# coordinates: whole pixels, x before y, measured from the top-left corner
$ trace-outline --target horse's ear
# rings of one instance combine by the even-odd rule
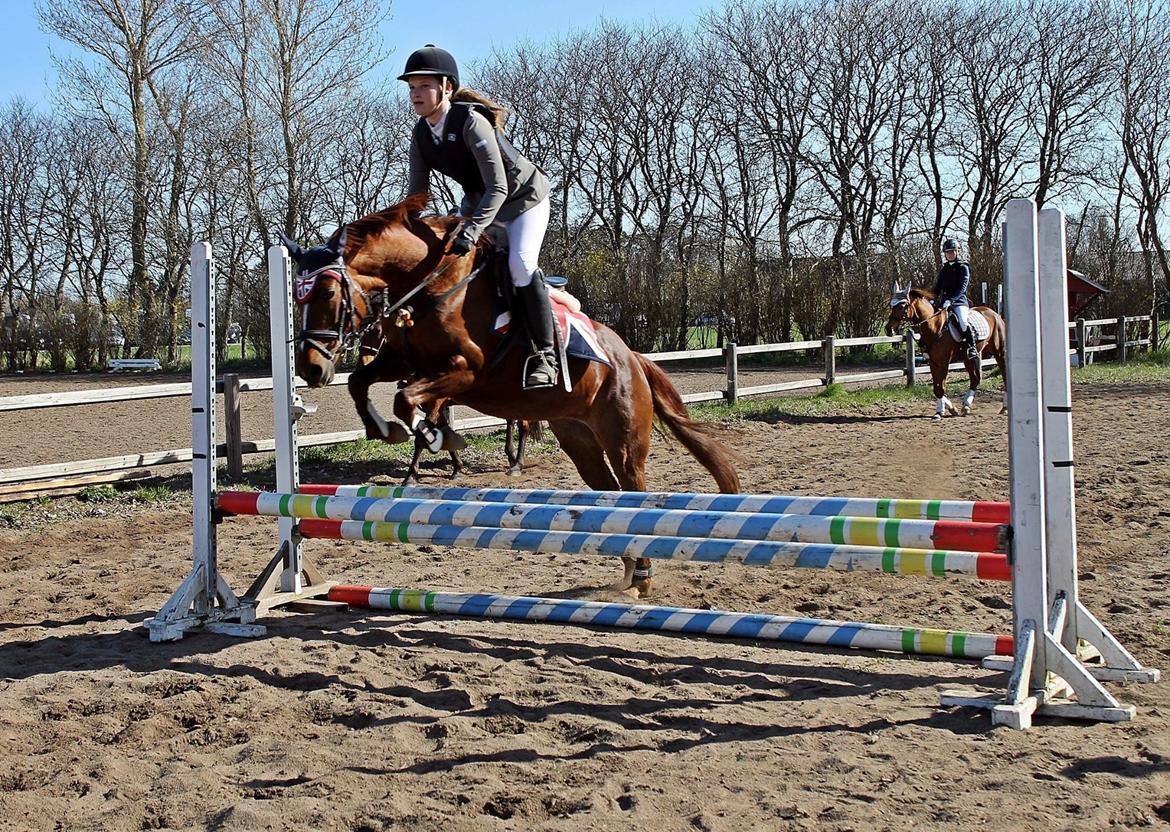
[[[286,235],[282,229],[277,229],[276,233],[282,244],[286,248],[293,259],[299,262],[304,252],[303,248],[297,243]]]

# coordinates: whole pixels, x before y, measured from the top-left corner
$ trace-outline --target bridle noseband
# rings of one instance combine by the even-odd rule
[[[299,274],[298,279],[304,281],[320,278],[328,278],[336,281],[341,289],[342,299],[334,329],[315,329],[303,328],[294,339],[297,343],[317,351],[333,363],[338,355],[348,350],[363,338],[378,323],[381,316],[378,308],[379,304],[350,277],[340,253],[335,261],[313,271]],[[354,301],[355,292],[364,300],[366,308],[366,314],[359,317]],[[338,345],[333,351],[329,350],[322,341],[335,341]],[[384,302],[385,294],[384,290],[376,296]],[[307,304],[309,297],[302,301]]]

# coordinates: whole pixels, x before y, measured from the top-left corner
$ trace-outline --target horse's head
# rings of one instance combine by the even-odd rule
[[[343,226],[324,246],[307,249],[280,235],[297,265],[294,297],[301,314],[296,351],[296,371],[312,388],[326,385],[334,378],[336,362],[342,353],[378,328],[382,309],[376,305],[383,300],[392,306],[431,275],[443,276],[437,265],[444,258],[446,242],[458,221],[444,218],[420,219],[420,214],[427,204],[427,194],[416,194],[396,205]],[[456,276],[460,269],[452,269],[449,276]]]
[[[367,294],[347,272],[344,259],[343,235],[336,235],[324,246],[304,248],[281,233],[281,239],[296,265],[294,279],[294,299],[300,314],[296,342],[295,358],[297,374],[312,388],[328,385],[334,377],[336,360],[363,325],[369,306]]]
[[[886,334],[892,336],[903,329],[920,324],[926,318],[921,307],[923,303],[929,304],[929,294],[920,290],[911,288],[908,283],[905,288],[899,288],[896,284],[889,304],[890,312],[885,328]]]

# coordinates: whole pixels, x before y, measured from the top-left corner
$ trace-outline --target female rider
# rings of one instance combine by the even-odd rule
[[[420,118],[413,131],[409,154],[408,195],[428,191],[431,171],[437,171],[459,183],[465,193],[460,210],[465,222],[448,247],[449,253],[462,257],[471,251],[482,232],[494,223],[505,229],[509,247],[508,263],[512,282],[520,299],[534,351],[525,365],[524,388],[552,387],[557,379],[552,317],[546,284],[537,263],[550,214],[548,181],[541,170],[514,148],[502,132],[503,109],[475,91],[460,87],[457,63],[449,53],[430,44],[410,54],[400,79],[409,83],[411,105]]]
[[[955,239],[948,239],[943,242],[942,250],[945,261],[938,274],[933,289],[935,309],[949,310],[956,320],[962,335],[968,358],[975,359],[979,357],[973,331],[968,323],[969,307],[967,293],[970,277],[968,264],[959,259],[959,246]]]

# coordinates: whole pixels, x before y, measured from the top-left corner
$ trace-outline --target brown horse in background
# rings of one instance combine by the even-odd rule
[[[595,322],[597,337],[613,366],[572,358],[568,362],[571,392],[561,385],[534,390],[522,389],[526,344],[507,349],[506,337],[493,332],[496,289],[491,277],[474,278],[491,254],[485,244],[462,258],[445,252],[460,220],[453,217],[421,218],[427,195],[418,194],[393,207],[343,226],[327,244],[339,259],[334,266],[317,269],[317,284],[303,306],[302,328],[296,353],[298,374],[313,388],[327,384],[335,374],[334,363],[347,341],[373,322],[372,298],[381,293],[392,315],[383,317],[384,347],[368,368],[385,359],[406,361],[411,381],[395,395],[394,423],[381,418],[368,402],[360,411],[364,422],[388,439],[406,440],[410,430],[423,434],[431,448],[446,447],[458,439],[452,430],[441,431],[421,413],[428,404],[449,400],[504,419],[546,421],[589,489],[645,491],[645,467],[653,424],[656,416],[710,473],[721,492],[738,492],[740,483],[728,448],[713,436],[710,428],[692,420],[677,390],[658,366],[630,348],[609,328]],[[650,592],[651,560],[626,558],[622,589],[637,596]]]
[[[951,364],[960,354],[971,384],[964,397],[961,414],[965,416],[970,413],[976,392],[982,380],[982,358],[987,354],[994,359],[1002,376],[1006,377],[1006,329],[1002,317],[991,308],[984,306],[973,307],[970,311],[971,317],[978,313],[987,321],[990,331],[989,336],[976,344],[979,357],[973,360],[967,357],[963,343],[954,339],[947,324],[948,310],[934,310],[932,292],[907,287],[904,291],[896,289],[890,303],[891,309],[886,328],[887,335],[912,327],[918,332],[922,349],[928,357],[937,405],[934,419],[941,419],[944,413],[959,416],[959,412],[945,395],[945,381]],[[1000,412],[1007,412],[1005,404]]]

